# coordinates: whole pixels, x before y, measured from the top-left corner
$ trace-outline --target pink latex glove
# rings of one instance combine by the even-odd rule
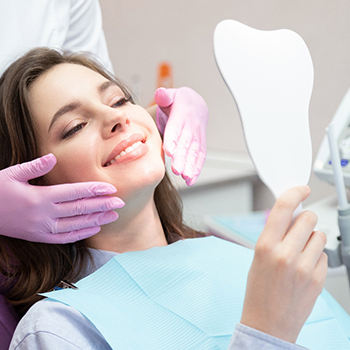
[[[89,237],[101,230],[99,226],[115,221],[119,215],[111,209],[124,207],[124,202],[116,197],[103,197],[116,192],[115,187],[109,184],[100,182],[91,182],[50,186],[33,186],[28,183],[29,180],[42,176],[52,170],[56,163],[56,158],[51,154],[26,163],[16,165],[0,171],[0,234],[35,242],[54,243],[62,244],[72,242]]]
[[[160,88],[155,91],[154,99],[158,106],[157,111],[157,124],[160,131],[164,136],[163,141],[163,147],[166,154],[172,158],[172,171],[177,175],[181,175],[188,186],[194,185],[202,169],[206,156],[206,130],[209,113],[207,106],[203,98],[192,89],[186,87],[182,87],[177,89],[170,89]]]

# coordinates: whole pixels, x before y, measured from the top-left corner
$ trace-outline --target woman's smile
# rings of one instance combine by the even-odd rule
[[[146,138],[140,134],[136,133],[118,143],[109,156],[107,160],[103,165],[105,167],[111,166],[113,164],[118,164],[130,161],[137,159],[141,157],[148,152],[148,146],[146,143]]]

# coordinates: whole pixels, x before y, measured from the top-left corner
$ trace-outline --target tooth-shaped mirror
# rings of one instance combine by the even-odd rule
[[[217,25],[214,35],[214,51],[217,64],[224,79],[236,102],[243,126],[247,147],[253,162],[261,179],[273,193],[276,198],[293,186],[307,184],[310,176],[312,160],[312,151],[309,127],[308,113],[313,84],[313,66],[310,54],[306,45],[302,38],[293,31],[287,30],[264,31],[255,29],[233,20],[225,20]],[[301,211],[300,205],[295,215]]]

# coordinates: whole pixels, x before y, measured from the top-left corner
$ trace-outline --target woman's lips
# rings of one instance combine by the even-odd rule
[[[148,151],[148,147],[146,144],[146,139],[140,134],[134,134],[129,137],[123,140],[119,143],[117,145],[113,150],[109,156],[106,162],[104,162],[103,167],[108,167],[115,163],[121,163],[130,160],[135,159],[140,157]]]

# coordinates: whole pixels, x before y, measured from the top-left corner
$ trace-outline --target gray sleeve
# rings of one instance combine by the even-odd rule
[[[59,350],[63,349],[68,350],[83,350],[82,348],[59,336],[48,332],[42,331],[38,331],[40,332],[32,333],[28,334],[25,338],[16,345],[11,344],[10,349],[23,350],[47,349],[54,350]]]
[[[77,310],[65,304],[46,299],[34,304],[19,323],[16,329],[10,345],[10,350],[42,350],[46,349],[53,350],[63,349],[68,350],[76,350],[80,349],[89,350],[111,350],[109,345],[101,334],[94,325]]]
[[[257,349],[262,350],[295,350],[306,349],[295,344],[290,343],[274,337],[259,331],[238,323],[228,346],[228,350],[253,350]]]

